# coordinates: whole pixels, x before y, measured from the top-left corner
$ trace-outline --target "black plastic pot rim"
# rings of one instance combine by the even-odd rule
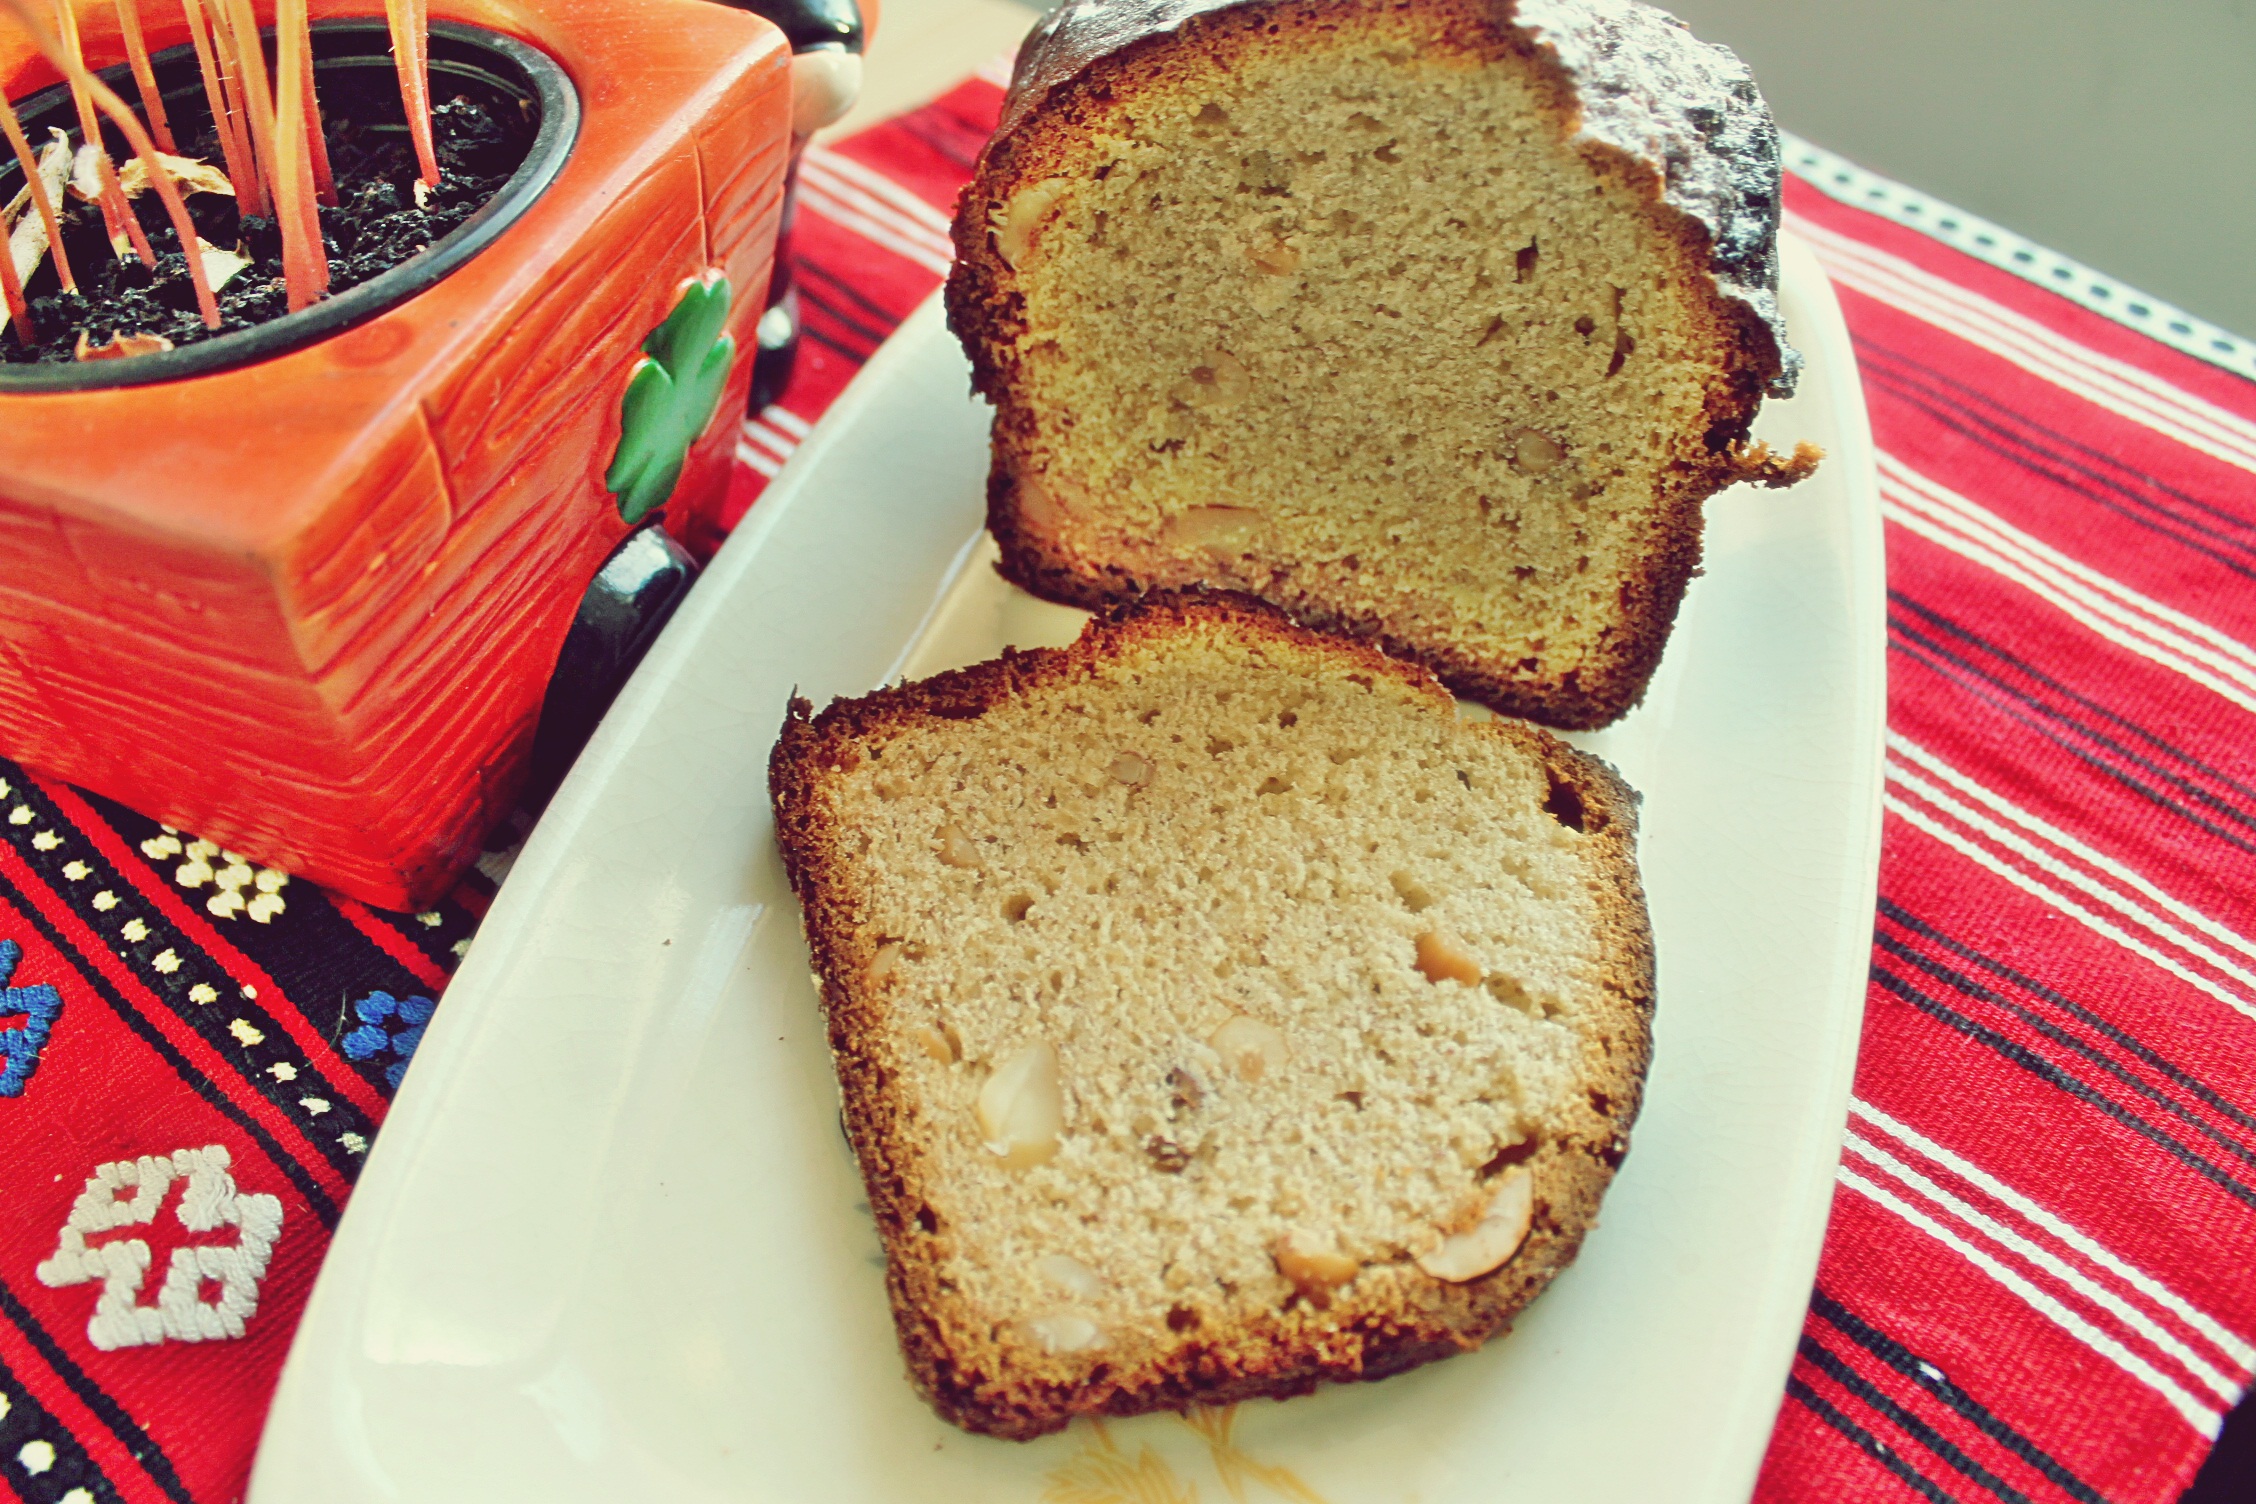
[[[491,54],[519,73],[539,111],[538,129],[523,162],[503,187],[463,223],[421,253],[356,286],[305,309],[249,328],[165,351],[122,359],[70,364],[0,364],[0,395],[86,391],[172,382],[236,369],[292,352],[373,319],[446,278],[496,241],[554,183],[576,144],[581,118],[579,94],[560,64],[544,52],[516,38],[464,23],[433,21],[430,36]],[[315,39],[365,32],[390,46],[387,24],[381,20],[340,19],[315,23]],[[67,86],[57,85],[17,104],[18,115],[26,120],[68,97]],[[100,74],[128,100],[137,98],[128,69],[122,64]],[[152,62],[160,68],[194,55],[192,46],[184,45],[159,54]],[[449,63],[433,57],[434,98]],[[316,72],[339,59],[316,57]]]

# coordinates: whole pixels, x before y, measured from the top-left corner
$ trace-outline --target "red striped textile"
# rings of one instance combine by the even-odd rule
[[[1891,687],[1887,831],[1866,1033],[1832,1227],[1758,1496],[1766,1504],[1903,1499],[2162,1504],[2182,1492],[2256,1361],[2256,752],[2256,387],[1923,235],[1793,182],[1789,218],[1836,279],[1866,379],[1889,524]],[[427,915],[382,914],[248,866],[121,810],[0,763],[0,1193],[15,1213],[0,1226],[0,1476],[24,1499],[218,1504],[240,1495],[264,1407],[336,1218],[439,992],[506,865],[499,859]],[[807,160],[798,233],[806,344],[787,400],[744,424],[732,524],[881,340],[944,276],[948,214],[1001,102],[994,76]]]

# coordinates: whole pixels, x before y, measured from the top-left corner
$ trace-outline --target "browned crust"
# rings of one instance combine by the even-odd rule
[[[893,1058],[882,992],[865,980],[878,945],[860,875],[830,812],[835,781],[859,765],[862,745],[935,720],[967,721],[1037,685],[1086,674],[1139,641],[1207,622],[1323,657],[1334,672],[1382,675],[1444,699],[1431,675],[1362,644],[1310,633],[1250,595],[1198,592],[1150,593],[1098,617],[1071,648],[1028,651],[830,706],[819,715],[795,698],[769,767],[778,840],[803,916],[840,1082],[844,1116],[886,1252],[888,1290],[912,1382],[942,1416],[965,1429],[1023,1440],[1062,1428],[1079,1414],[1120,1415],[1305,1393],[1320,1383],[1376,1379],[1477,1346],[1504,1327],[1575,1255],[1627,1146],[1649,1062],[1654,973],[1652,942],[1634,854],[1637,797],[1607,765],[1532,727],[1498,720],[1484,728],[1539,755],[1562,809],[1577,810],[1585,832],[1598,841],[1600,927],[1612,1016],[1585,1039],[1586,1098],[1571,1109],[1568,1128],[1528,1161],[1539,1191],[1533,1229],[1519,1253],[1493,1274],[1458,1286],[1415,1275],[1408,1296],[1380,1305],[1343,1298],[1325,1312],[1298,1304],[1257,1332],[1195,1332],[1154,1359],[1067,1376],[986,1370],[966,1356],[962,1321],[941,1276],[948,1229],[922,1227],[921,1153],[911,1115],[892,1089]]]
[[[1558,60],[1508,23],[1508,8],[1485,0],[1266,0],[1196,17],[1172,32],[1150,34],[1091,60],[1076,77],[1054,86],[984,148],[974,177],[960,195],[953,233],[957,256],[945,293],[950,323],[972,359],[975,388],[996,405],[987,523],[999,542],[1003,575],[1035,595],[1092,610],[1122,604],[1149,590],[1188,582],[1148,578],[1123,561],[1091,558],[1062,547],[1019,505],[1019,483],[1035,421],[1021,401],[1017,344],[1024,331],[1024,303],[989,229],[992,213],[1020,187],[1060,173],[1075,142],[1159,76],[1159,59],[1171,47],[1215,45],[1249,32],[1346,26],[1397,9],[1418,8],[1446,18],[1447,44],[1480,61],[1517,56],[1547,82],[1563,137],[1573,134],[1577,117],[1573,83]],[[1569,729],[1596,729],[1617,719],[1638,703],[1659,661],[1688,583],[1700,567],[1703,501],[1739,479],[1791,485],[1814,467],[1817,451],[1798,469],[1769,466],[1746,443],[1763,392],[1780,371],[1778,344],[1757,314],[1714,287],[1710,233],[1699,221],[1665,203],[1661,177],[1649,166],[1606,144],[1585,140],[1579,148],[1593,169],[1634,185],[1677,256],[1676,281],[1705,291],[1711,347],[1727,351],[1727,365],[1708,395],[1702,433],[1689,437],[1660,496],[1648,555],[1621,587],[1621,616],[1586,666],[1550,678],[1399,632],[1381,615],[1340,611],[1284,580],[1257,593],[1308,625],[1365,638],[1431,669],[1451,690],[1507,714]]]

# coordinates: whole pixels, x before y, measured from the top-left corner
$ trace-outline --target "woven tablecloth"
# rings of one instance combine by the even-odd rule
[[[1757,1497],[1765,1501],[1981,1499],[2162,1504],[2182,1492],[2256,1366],[2256,656],[2256,352],[1995,230],[1795,142],[1787,219],[1835,278],[1866,381],[1888,525],[1890,689],[1886,832],[1864,1042],[1829,1237]],[[217,1503],[238,1498],[295,1324],[390,1099],[508,861],[499,849],[435,911],[392,915],[288,879],[4,761],[0,770],[0,1476],[25,1500]],[[947,271],[949,209],[999,111],[1001,76],[992,70],[918,112],[808,156],[798,236],[806,345],[787,399],[745,425],[733,507],[739,517],[862,362]]]

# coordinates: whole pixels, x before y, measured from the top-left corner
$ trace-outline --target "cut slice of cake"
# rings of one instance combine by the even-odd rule
[[[975,1431],[1026,1439],[1086,1414],[1121,1414],[1303,1392],[1324,1380],[1375,1379],[1474,1347],[1499,1330],[1573,1257],[1625,1148],[1648,1061],[1653,956],[1633,848],[1636,798],[1605,765],[1522,723],[1465,720],[1430,674],[1353,642],[1312,634],[1247,596],[1154,595],[1095,620],[1072,648],[1029,652],[828,707],[795,702],[770,768],[780,842],[803,911],[851,1135],[887,1254],[887,1284],[912,1379],[943,1417]]]
[[[1737,479],[1789,484],[1817,462],[1814,448],[1782,460],[1747,438],[1763,393],[1790,393],[1799,361],[1786,342],[1775,296],[1780,174],[1775,127],[1745,66],[1650,6],[1617,0],[1070,0],[1028,39],[996,134],[959,206],[947,307],[995,413],[989,516],[1009,578],[1039,595],[1091,607],[1194,582],[1252,592],[1309,624],[1348,631],[1426,664],[1454,689],[1500,710],[1574,728],[1609,723],[1641,696],[1700,555],[1701,502]]]

